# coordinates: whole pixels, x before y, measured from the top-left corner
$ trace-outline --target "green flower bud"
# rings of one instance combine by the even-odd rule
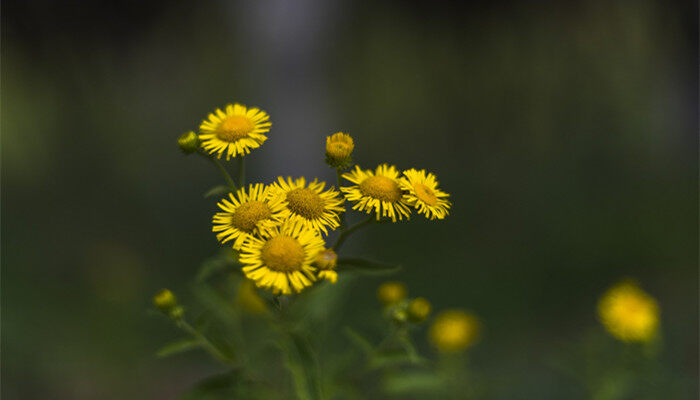
[[[169,289],[164,289],[159,292],[153,297],[153,302],[156,307],[166,314],[170,314],[175,308],[178,308],[177,304],[177,300],[175,296]]]
[[[189,154],[197,151],[200,146],[200,142],[199,137],[193,130],[188,132],[184,133],[177,139],[178,145],[185,154]]]
[[[407,309],[408,317],[409,321],[417,324],[422,322],[428,317],[430,313],[432,308],[430,302],[424,298],[418,297],[410,302]]]

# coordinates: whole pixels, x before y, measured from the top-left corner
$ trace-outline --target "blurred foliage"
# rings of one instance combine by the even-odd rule
[[[697,3],[601,1],[555,3],[509,2],[384,2],[368,5],[357,2],[136,2],[121,0],[98,2],[3,1],[2,100],[2,397],[9,399],[170,399],[188,390],[192,399],[213,388],[244,399],[247,386],[230,384],[244,378],[215,366],[198,350],[161,360],[155,356],[164,339],[181,337],[149,312],[150,296],[164,285],[181,295],[183,304],[200,304],[203,319],[226,320],[204,312],[211,303],[233,303],[233,296],[222,300],[192,285],[200,260],[220,251],[209,227],[217,196],[201,199],[218,182],[204,162],[182,156],[173,141],[213,108],[234,99],[265,106],[274,124],[270,138],[248,170],[266,181],[284,171],[332,180],[332,170],[323,170],[324,136],[340,130],[356,134],[357,162],[371,168],[370,160],[388,160],[404,168],[430,164],[456,205],[447,223],[414,222],[404,227],[377,226],[362,240],[348,241],[347,250],[363,248],[380,260],[396,260],[411,291],[429,299],[437,309],[468,306],[485,319],[484,340],[463,360],[476,383],[463,392],[478,398],[591,398],[584,385],[558,367],[562,362],[590,372],[586,359],[609,354],[610,339],[594,335],[596,297],[622,276],[636,277],[660,303],[664,344],[653,363],[639,362],[652,378],[637,388],[650,398],[697,398],[698,310],[697,283]],[[382,330],[373,293],[381,278],[341,280],[324,302],[313,303],[306,324],[327,339],[318,351],[323,354],[358,341],[345,328],[354,327],[370,343],[379,343]],[[390,398],[424,398],[420,389],[463,382],[449,373],[435,376],[405,365],[400,373],[370,374]],[[431,355],[423,330],[414,333],[418,353]],[[337,373],[355,360],[336,359],[329,371]],[[601,382],[600,399],[620,388]],[[257,368],[283,368],[278,364],[259,364]],[[246,333],[258,332],[252,318]],[[217,275],[228,266],[211,266]]]

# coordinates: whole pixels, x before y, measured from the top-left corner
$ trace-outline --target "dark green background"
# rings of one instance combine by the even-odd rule
[[[624,277],[636,278],[661,304],[663,342],[662,362],[671,382],[666,398],[697,398],[698,349],[697,4],[665,1],[487,2],[362,2],[307,0],[298,2],[212,2],[118,1],[96,2],[4,1],[2,12],[2,394],[4,399],[137,399],[170,398],[218,368],[199,355],[157,361],[152,355],[161,343],[176,336],[171,326],[147,313],[153,293],[166,285],[188,301],[190,282],[200,262],[219,248],[209,226],[216,200],[201,198],[206,189],[219,183],[219,176],[202,158],[183,156],[174,145],[177,134],[195,128],[208,112],[233,100],[262,107],[274,123],[269,141],[249,158],[249,175],[267,183],[280,174],[334,179],[332,171],[323,164],[324,137],[341,129],[356,137],[355,161],[368,168],[387,161],[401,168],[418,167],[434,171],[455,205],[446,221],[383,225],[349,241],[346,250],[405,265],[400,275],[413,294],[428,297],[438,309],[464,306],[480,315],[486,327],[484,338],[474,352],[477,368],[499,385],[496,397],[505,399],[584,398],[569,379],[551,370],[545,360],[570,351],[589,331],[597,329],[595,302],[604,289]],[[380,280],[372,278],[354,286],[342,312],[356,320],[379,312],[373,292]]]

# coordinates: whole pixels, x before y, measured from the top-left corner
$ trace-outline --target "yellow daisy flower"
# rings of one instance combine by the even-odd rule
[[[375,211],[377,220],[385,216],[391,218],[394,223],[397,219],[401,220],[405,217],[410,219],[410,210],[407,204],[407,198],[402,191],[399,179],[399,174],[395,167],[384,164],[378,166],[374,172],[370,170],[363,170],[357,165],[353,171],[344,174],[341,176],[356,185],[340,188],[347,200],[357,202],[352,208],[370,214]]]
[[[199,137],[201,141],[201,146],[211,154],[216,154],[219,159],[225,152],[227,161],[232,157],[242,156],[249,153],[251,149],[259,147],[268,138],[263,134],[269,131],[271,125],[268,114],[257,108],[251,108],[238,104],[228,104],[224,110],[218,109],[208,115],[208,119],[203,121],[199,128],[201,133]]]
[[[235,196],[229,192],[229,199],[224,198],[217,205],[223,211],[215,214],[212,221],[214,225],[212,231],[217,233],[217,239],[222,243],[234,240],[233,247],[238,251],[249,235],[263,235],[279,224],[284,220],[284,206],[281,200],[270,196],[273,188],[259,183],[249,185],[248,189],[242,188],[237,191]]]
[[[337,254],[331,249],[324,249],[318,253],[316,258],[314,264],[318,269],[318,277],[321,279],[326,279],[332,283],[336,283],[338,274],[335,270],[337,263]]]
[[[344,212],[343,201],[338,192],[332,188],[324,191],[325,183],[315,180],[307,184],[303,177],[297,179],[278,177],[278,181],[272,184],[275,188],[274,196],[282,199],[285,205],[284,218],[303,223],[305,227],[321,232],[325,235],[329,234],[327,228],[334,230],[339,226],[339,213]]]
[[[301,291],[312,284],[316,279],[315,274],[316,268],[312,265],[319,251],[323,250],[324,242],[316,231],[306,228],[304,224],[298,221],[287,221],[279,227],[275,227],[262,237],[250,236],[242,247],[239,261],[245,266],[241,269],[247,277],[256,282],[257,286],[268,289],[277,294],[289,294]]]
[[[435,175],[424,170],[409,169],[402,174],[404,175],[400,180],[400,186],[407,193],[406,202],[411,206],[418,210],[418,214],[423,214],[431,220],[438,219],[442,219],[449,214],[450,202],[447,200],[448,194],[438,189],[438,183]]]
[[[601,321],[610,334],[619,339],[626,342],[646,342],[651,340],[655,337],[659,323],[659,308],[656,301],[631,281],[625,281],[610,288],[601,298],[598,304],[598,314]]]

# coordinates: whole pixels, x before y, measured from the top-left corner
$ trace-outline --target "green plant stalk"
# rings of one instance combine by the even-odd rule
[[[198,340],[203,347],[205,349],[215,358],[222,363],[231,365],[236,363],[224,354],[210,341],[201,333],[198,331],[182,318],[180,318],[175,321],[177,326],[193,337]]]
[[[215,157],[205,153],[200,150],[198,154],[206,158],[219,170],[227,184],[231,188],[233,192],[237,192],[238,188],[234,181],[228,172],[224,167]]]
[[[361,228],[376,222],[376,218],[374,215],[370,215],[368,219],[354,225],[346,230],[341,232],[332,248],[337,254],[345,241],[349,235]]]

